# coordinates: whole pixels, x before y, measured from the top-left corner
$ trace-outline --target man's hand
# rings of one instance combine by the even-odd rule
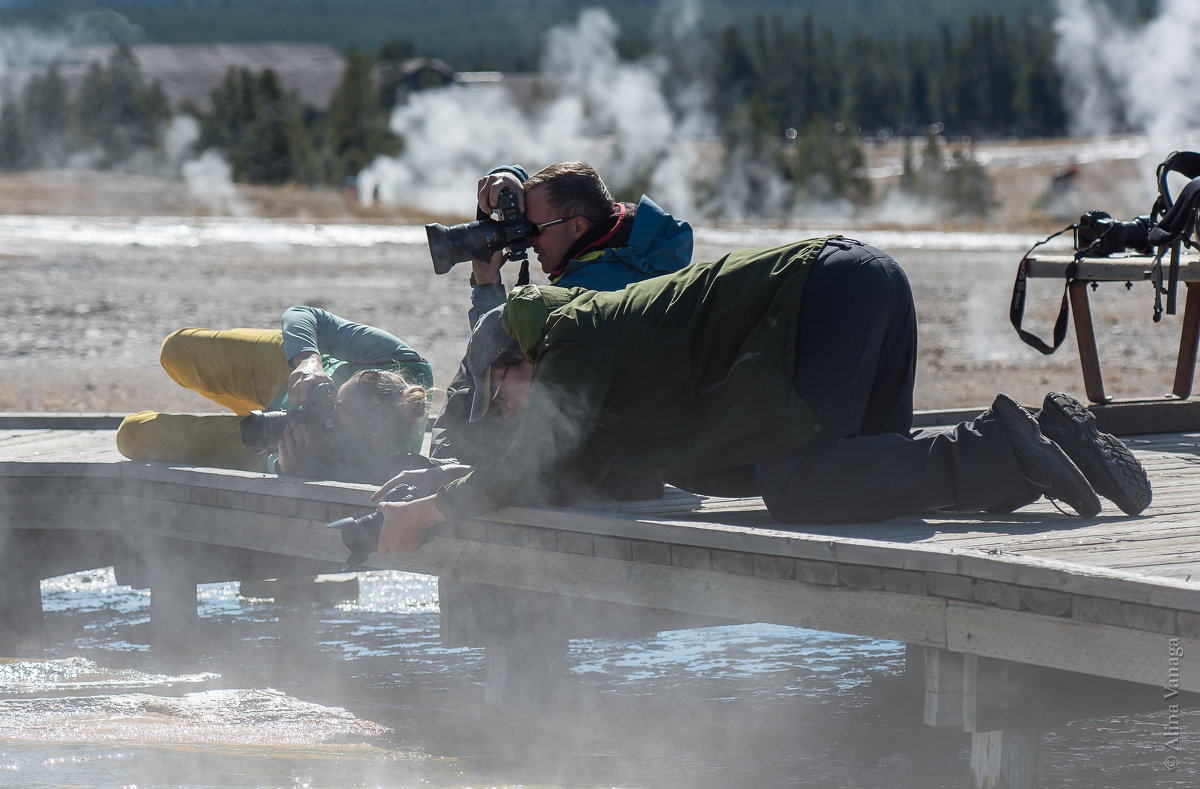
[[[288,386],[288,396],[291,401],[298,404],[304,404],[311,389],[318,384],[324,382],[333,383],[332,377],[326,374],[321,364],[321,359],[318,353],[311,351],[304,351],[293,357],[290,361],[293,370],[289,377]]]
[[[518,208],[523,215],[525,208],[525,196],[522,183],[515,175],[509,172],[502,172],[482,177],[477,183],[477,196],[479,209],[484,213],[490,215],[497,206],[500,193],[506,189],[511,190],[517,197]],[[501,284],[500,268],[507,258],[502,251],[497,251],[488,259],[472,259],[472,268],[475,284],[480,285]]]
[[[472,271],[474,279],[476,285],[502,284],[502,278],[500,270],[508,258],[502,249],[492,254],[491,259],[472,259]]]
[[[479,209],[485,213],[490,215],[497,205],[500,193],[505,189],[509,189],[517,196],[518,208],[523,215],[525,211],[525,197],[521,181],[513,174],[509,172],[502,172],[482,177],[479,181],[477,192]]]
[[[431,526],[447,520],[437,507],[433,496],[409,502],[379,502],[378,509],[384,518],[377,546],[377,552],[380,557],[385,557],[390,553],[401,551],[416,551],[421,547],[426,530]]]
[[[382,485],[371,497],[371,501],[378,501],[388,494],[391,490],[401,483],[411,485],[417,489],[417,495],[428,496],[432,494],[443,485],[468,473],[472,470],[472,466],[461,464],[447,464],[424,469],[416,469],[403,471]]]

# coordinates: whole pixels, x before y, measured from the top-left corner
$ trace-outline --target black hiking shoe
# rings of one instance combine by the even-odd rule
[[[1096,492],[1115,503],[1122,511],[1131,516],[1138,515],[1148,507],[1152,498],[1151,485],[1145,470],[1131,450],[1119,439],[1098,429],[1095,417],[1085,405],[1067,394],[1050,392],[1045,397],[1042,409],[1036,419],[1044,435],[1053,441],[1067,454],[1083,473]]]
[[[1063,501],[1085,520],[1095,517],[1102,508],[1099,499],[1083,473],[1059,446],[1041,433],[1036,418],[1006,394],[998,394],[991,407],[991,412],[1009,440],[1024,476],[1032,491],[1040,493],[1048,498]]]

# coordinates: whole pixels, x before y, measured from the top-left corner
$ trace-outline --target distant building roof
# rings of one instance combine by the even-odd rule
[[[447,86],[456,80],[456,73],[445,63],[439,59],[420,57],[399,61],[383,61],[376,64],[373,69],[373,76],[377,86],[386,94],[390,95],[389,105],[401,98],[404,93],[414,91]]]
[[[285,90],[297,93],[305,104],[325,109],[342,76],[344,58],[337,50],[325,43],[296,43],[266,42],[259,43],[218,44],[136,45],[130,47],[148,82],[159,81],[173,108],[187,99],[202,107],[208,107],[211,94],[231,67],[247,69],[255,73],[270,68],[277,74]],[[107,62],[112,53],[113,47],[92,46],[70,49],[59,62],[60,72],[72,88],[76,87],[93,62]]]

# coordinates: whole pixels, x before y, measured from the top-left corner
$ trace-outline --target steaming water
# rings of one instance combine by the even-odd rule
[[[149,595],[117,585],[109,569],[44,580],[47,639],[0,663],[0,785],[18,787],[218,787],[725,786],[954,787],[966,785],[968,735],[921,726],[920,692],[902,682],[904,652],[902,644],[760,624],[667,632],[629,641],[574,639],[549,709],[495,709],[484,706],[482,651],[444,648],[439,643],[436,581],[420,575],[375,572],[361,574],[359,599],[332,605],[242,597],[232,582],[199,586],[199,623],[187,657],[158,657],[148,648]],[[1081,721],[1049,732],[1043,761],[1049,786],[1188,786],[1196,779],[1191,764],[1168,773],[1162,769],[1164,716],[1151,713]],[[1200,720],[1186,715],[1184,730]]]
[[[872,681],[899,673],[904,651],[896,644],[762,625],[673,632],[629,642],[582,640],[571,643],[564,701],[567,710],[583,711],[584,729],[563,734],[564,710],[494,712],[482,705],[482,658],[479,650],[442,648],[438,639],[436,584],[431,578],[399,573],[363,573],[358,601],[334,605],[290,605],[239,596],[235,583],[201,586],[194,659],[157,659],[146,645],[149,596],[117,585],[106,569],[43,581],[43,599],[53,638],[34,656],[0,663],[0,784],[7,786],[384,786],[555,785],[595,774],[602,785],[715,785],[707,774],[747,769],[750,783],[774,784],[780,769],[746,753],[727,753],[713,764],[689,746],[677,757],[675,740],[687,729],[706,739],[715,733],[694,730],[695,713],[701,709],[719,732],[739,721],[753,729],[772,719],[782,728],[760,732],[771,741],[792,743],[811,727],[806,710],[824,710],[817,720],[863,714]],[[778,759],[787,771],[822,772],[811,743],[791,745]],[[649,749],[619,739],[626,715],[651,728]],[[782,705],[800,719],[781,724]],[[958,760],[956,745],[946,755]]]

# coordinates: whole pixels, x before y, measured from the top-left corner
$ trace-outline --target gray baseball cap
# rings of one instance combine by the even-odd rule
[[[472,401],[469,421],[477,421],[485,416],[493,396],[491,389],[491,367],[498,362],[518,363],[524,356],[519,343],[504,331],[501,320],[504,307],[501,305],[484,314],[475,325],[466,350],[465,363],[467,370],[473,381]]]

